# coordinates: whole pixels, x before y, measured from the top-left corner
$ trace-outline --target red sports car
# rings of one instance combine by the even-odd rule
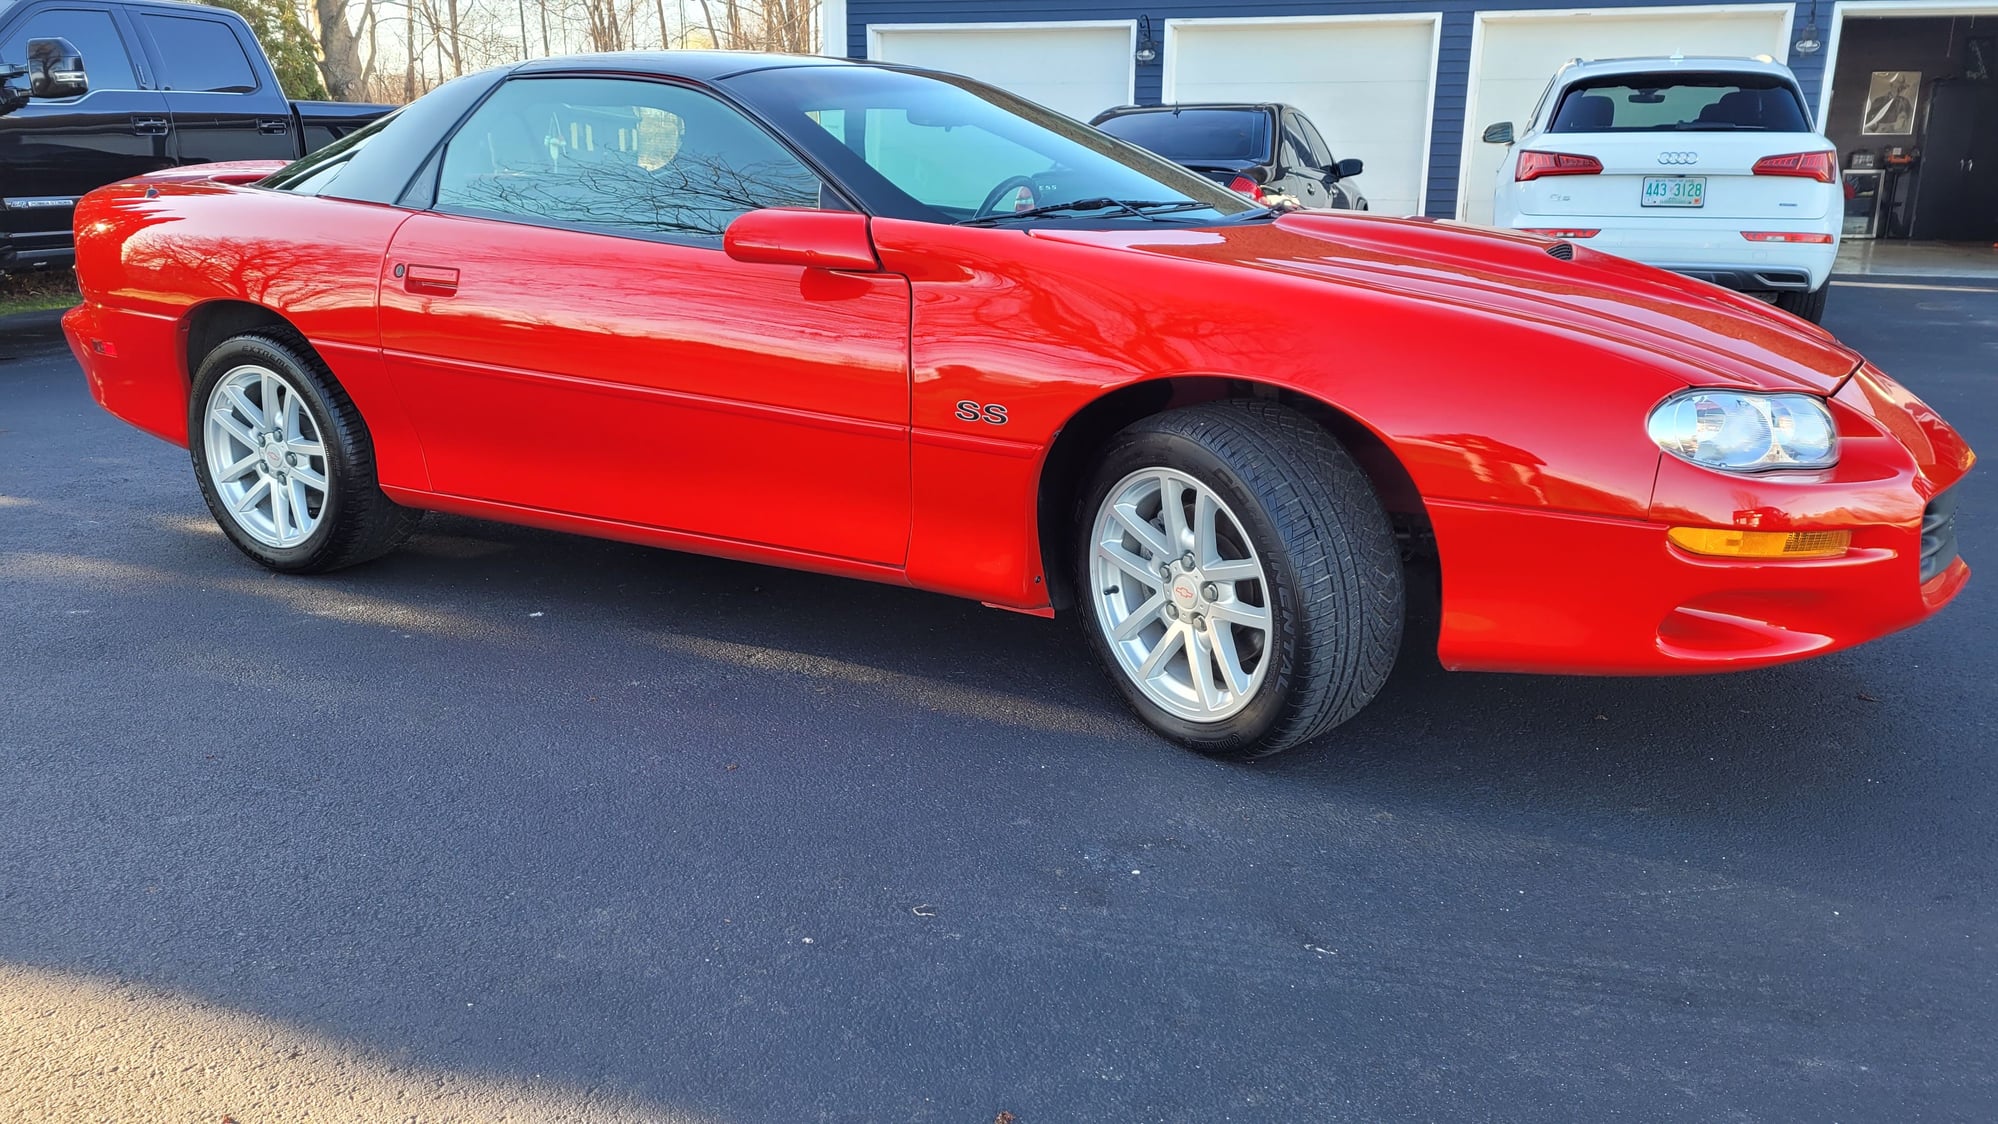
[[[1959,592],[1969,573],[1954,549],[1951,489],[1974,461],[1962,438],[1920,401],[1821,330],[1749,299],[1562,242],[1361,214],[1278,213],[1079,123],[963,78],[893,67],[745,54],[678,52],[543,60],[463,78],[300,163],[179,169],[96,191],[76,212],[83,302],[65,324],[95,396],[111,413],[190,450],[198,486],[230,540],[267,568],[305,574],[360,563],[395,547],[422,509],[444,511],[920,587],[1040,615],[1075,608],[1089,643],[1140,716],[1167,735],[1210,754],[1252,756],[1304,742],[1353,715],[1383,686],[1402,639],[1406,559],[1429,553],[1441,575],[1440,661],[1454,669],[1641,675],[1742,669],[1828,652],[1922,621]]]

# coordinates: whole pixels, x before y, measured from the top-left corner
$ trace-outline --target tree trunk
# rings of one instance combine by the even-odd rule
[[[330,96],[337,100],[356,100],[362,95],[372,60],[363,63],[360,38],[348,23],[346,0],[313,0],[319,25],[321,54],[320,69]]]
[[[699,5],[705,24],[710,36],[710,47],[720,49],[723,45],[717,32],[709,0],[699,0]]]
[[[406,60],[404,78],[404,100],[405,104],[415,99],[417,82],[417,49],[415,28],[416,22],[415,4],[411,2],[406,10],[406,37],[405,52]]]

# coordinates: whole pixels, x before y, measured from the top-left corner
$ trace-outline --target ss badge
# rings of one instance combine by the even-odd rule
[[[1004,425],[1008,422],[1007,409],[1004,405],[995,403],[982,405],[976,402],[966,400],[955,403],[955,416],[959,421],[972,422],[982,421],[994,425]]]

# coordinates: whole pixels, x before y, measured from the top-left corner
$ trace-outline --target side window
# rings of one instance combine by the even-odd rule
[[[1528,116],[1515,131],[1517,136],[1523,136],[1532,130],[1541,120],[1542,113],[1545,108],[1558,80],[1558,73],[1555,79],[1550,79],[1548,85],[1544,87],[1539,98]]]
[[[713,245],[735,217],[762,207],[819,207],[820,180],[770,135],[736,111],[706,94],[663,83],[601,78],[521,78],[508,81],[478,108],[446,145],[435,204],[439,210],[584,227],[614,233]]]
[[[59,37],[68,39],[82,55],[91,90],[134,90],[139,88],[131,57],[111,15],[103,10],[73,9],[47,9],[33,15],[0,45],[0,60],[21,61],[26,58],[26,45],[31,39]]]
[[[1317,168],[1326,168],[1335,164],[1336,160],[1313,123],[1307,118],[1300,116],[1297,120],[1313,166]]]
[[[1308,149],[1297,128],[1298,119],[1294,114],[1286,112],[1281,117],[1282,123],[1280,157],[1283,171],[1288,172],[1299,169],[1308,168],[1312,165]]]
[[[161,86],[176,91],[247,93],[257,91],[259,82],[233,26],[216,20],[153,14],[149,12],[140,16],[158,49],[162,65]],[[95,66],[86,54],[86,64]]]

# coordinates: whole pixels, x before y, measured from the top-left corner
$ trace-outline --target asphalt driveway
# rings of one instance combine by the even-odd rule
[[[228,548],[199,503],[185,455],[98,412],[53,336],[15,330],[0,345],[0,1120],[389,1120],[1051,1121],[1498,1120],[1990,1121],[1998,1118],[1998,642],[1998,473],[1984,467],[1963,486],[1962,550],[1982,573],[1939,620],[1867,647],[1799,666],[1714,679],[1600,680],[1448,675],[1418,648],[1370,711],[1320,744],[1253,768],[1218,765],[1159,744],[1124,713],[1064,621],[1045,622],[907,591],[435,516],[401,554],[327,579],[276,579]],[[1998,454],[1998,293],[1939,288],[1838,288],[1828,323],[1954,421],[1987,456]]]

